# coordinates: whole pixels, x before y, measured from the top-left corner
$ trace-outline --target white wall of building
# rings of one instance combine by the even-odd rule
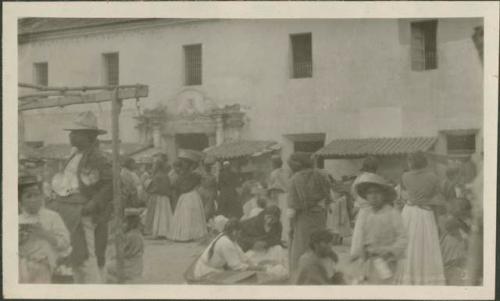
[[[161,103],[175,109],[176,95],[182,91],[184,75],[183,45],[201,43],[203,48],[203,85],[194,87],[219,105],[239,103],[248,107],[249,124],[244,128],[243,137],[254,139],[272,139],[284,143],[284,152],[290,152],[290,145],[282,135],[307,132],[325,133],[327,143],[332,139],[382,136],[436,136],[439,129],[466,128],[480,128],[482,124],[482,67],[471,37],[475,27],[482,24],[482,19],[439,19],[438,24],[438,69],[415,72],[410,69],[410,21],[393,19],[389,20],[215,20],[101,34],[95,34],[27,43],[19,46],[19,81],[32,82],[32,64],[41,61],[49,61],[49,85],[102,85],[102,53],[119,51],[120,59],[120,84],[142,83],[149,86],[149,97],[140,104],[151,107]],[[26,112],[26,140],[44,140],[48,143],[68,141],[61,130],[83,106],[75,106],[62,109],[48,109],[39,117],[36,112]],[[289,34],[312,32],[313,64],[313,78],[290,79],[291,52]],[[135,101],[130,101],[125,106],[121,124],[122,141],[137,142],[139,138],[132,116],[136,114]],[[87,106],[98,113],[102,127],[109,129],[109,104]]]

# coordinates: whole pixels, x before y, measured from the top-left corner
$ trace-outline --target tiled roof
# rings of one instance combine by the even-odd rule
[[[85,28],[95,28],[108,25],[150,21],[158,20],[160,19],[148,18],[23,18],[18,20],[19,31],[17,32],[21,35],[26,34],[34,34],[48,32],[52,32],[76,29]],[[188,19],[169,19],[163,18],[160,20],[173,23]]]
[[[328,145],[317,151],[315,155],[322,158],[351,158],[367,156],[368,155],[402,155],[417,151],[428,151],[433,147],[437,139],[436,137],[399,137],[395,138],[378,138],[356,139],[340,139],[331,141]]]
[[[270,152],[274,150],[279,149],[279,145],[274,141],[241,140],[237,140],[224,143],[218,146],[215,146],[205,150],[205,154],[213,156],[217,159],[231,159],[248,156],[254,156],[262,154],[266,152]]]

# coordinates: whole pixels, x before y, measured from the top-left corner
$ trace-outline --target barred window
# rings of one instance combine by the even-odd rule
[[[202,45],[200,44],[195,45],[188,45],[184,46],[185,70],[185,85],[202,85]]]
[[[116,51],[115,53],[109,53],[103,54],[104,60],[104,84],[107,85],[112,86],[119,85],[119,55]]]
[[[448,154],[470,154],[475,152],[476,146],[476,134],[448,134],[446,137],[447,146],[447,150]]]
[[[291,44],[292,50],[292,78],[303,78],[312,77],[312,33],[306,33],[304,34],[296,34],[290,35]]]
[[[44,86],[48,86],[48,63],[46,62],[39,62],[41,63],[36,63],[32,66],[34,66],[34,83],[37,85]]]
[[[411,60],[412,70],[418,71],[436,69],[437,67],[437,20],[431,20],[429,21],[411,22]]]

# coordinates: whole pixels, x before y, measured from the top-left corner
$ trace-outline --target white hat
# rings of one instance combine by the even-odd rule
[[[98,128],[97,125],[97,119],[95,115],[90,111],[86,111],[79,114],[78,115],[73,123],[73,126],[70,128],[63,129],[67,131],[82,130],[92,130],[97,131],[98,134],[104,134],[107,132],[106,131]]]
[[[380,187],[386,196],[386,200],[390,202],[394,201],[397,195],[394,189],[387,180],[377,174],[367,173],[361,176],[358,183],[355,187],[356,192],[362,197],[366,199],[366,192],[369,187],[373,185]]]

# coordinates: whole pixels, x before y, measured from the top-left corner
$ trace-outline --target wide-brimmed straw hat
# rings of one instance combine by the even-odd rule
[[[389,182],[382,177],[376,174],[365,174],[361,176],[361,177],[358,183],[355,187],[357,194],[366,200],[366,193],[368,188],[372,186],[377,186],[383,191],[385,195],[386,201],[391,202],[395,200],[397,195],[395,190],[389,183]]]
[[[67,131],[86,130],[96,131],[99,135],[104,134],[107,132],[103,129],[99,129],[97,125],[97,119],[95,115],[90,111],[86,111],[79,114],[78,115],[72,126],[63,130]]]

